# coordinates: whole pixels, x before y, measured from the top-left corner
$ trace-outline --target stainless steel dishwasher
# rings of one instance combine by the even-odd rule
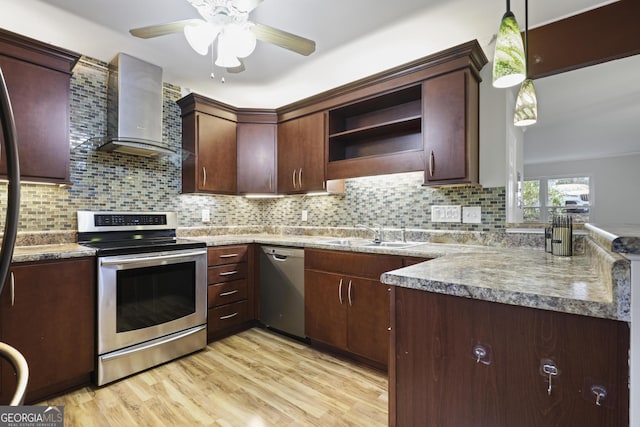
[[[260,321],[270,328],[300,338],[305,338],[304,312],[304,250],[299,248],[268,246],[263,246],[260,255]]]

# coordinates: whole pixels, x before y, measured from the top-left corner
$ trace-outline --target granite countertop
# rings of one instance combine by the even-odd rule
[[[15,246],[12,261],[18,263],[23,262],[49,260],[72,258],[90,256],[95,256],[95,249],[90,248],[73,243],[34,245],[28,246]]]
[[[594,238],[599,240],[603,245],[613,252],[627,254],[640,254],[640,224],[634,224],[603,225],[593,224],[586,224],[585,226]]]
[[[493,251],[473,252],[466,254],[450,255],[382,274],[381,281],[386,284],[476,299],[619,320],[623,320],[628,313],[621,312],[618,301],[614,297],[612,282],[600,273],[589,256],[557,257],[540,250],[520,249],[503,250],[495,247]]]
[[[556,257],[541,250],[526,248],[510,248],[452,243],[420,243],[403,248],[337,245],[329,242],[343,237],[261,234],[191,236],[187,238],[204,242],[209,246],[216,246],[252,243],[378,254],[385,254],[426,258],[431,260],[383,274],[380,280],[386,284],[483,300],[619,320],[629,321],[629,307],[630,284],[627,265],[620,261],[621,257],[594,247],[585,254],[571,257]],[[14,251],[13,262],[21,262],[80,257],[96,255],[94,249],[75,244],[50,244],[46,245],[17,246]]]

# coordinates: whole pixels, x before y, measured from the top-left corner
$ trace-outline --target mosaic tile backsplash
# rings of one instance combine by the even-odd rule
[[[370,224],[377,223],[387,227],[397,227],[478,231],[499,231],[504,229],[505,207],[505,188],[430,188],[422,186],[422,173],[413,173],[352,179],[347,180],[345,194],[325,197],[294,196],[277,199],[249,199],[233,196],[181,195],[181,160],[178,156],[153,159],[122,154],[95,151],[89,139],[106,135],[107,85],[108,63],[83,57],[74,70],[71,85],[70,123],[71,177],[72,185],[65,187],[23,183],[19,232],[73,230],[77,229],[76,210],[169,210],[179,212],[179,227],[195,227],[204,225],[200,221],[202,209],[210,209],[212,226],[244,226],[248,225],[350,227],[358,223]],[[181,97],[180,87],[165,83],[163,90],[163,140],[172,148],[179,149],[181,145],[181,125],[180,110],[175,101]],[[482,224],[431,223],[431,204],[450,204],[482,207]],[[0,209],[6,210],[6,182],[0,185]],[[308,221],[301,222],[301,210],[308,210]]]

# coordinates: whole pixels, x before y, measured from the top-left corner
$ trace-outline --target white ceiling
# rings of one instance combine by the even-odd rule
[[[0,0],[0,27],[4,28],[108,62],[119,52],[125,52],[162,67],[166,81],[238,107],[275,108],[473,39],[478,39],[489,58],[493,48],[489,43],[505,10],[505,2],[500,0],[266,0],[249,15],[252,20],[315,40],[317,44],[317,51],[308,58],[280,48],[260,41],[254,53],[245,60],[246,71],[240,74],[225,74],[219,69],[215,70],[217,77],[214,81],[209,77],[212,70],[211,58],[201,56],[192,51],[180,33],[147,40],[135,38],[128,33],[128,29],[184,19],[199,17],[195,9],[184,0]],[[530,2],[530,27],[536,26],[610,2],[598,0],[538,0]],[[524,25],[524,1],[514,1],[511,6],[520,23]],[[223,84],[218,79],[224,75],[227,83]]]
[[[618,156],[623,154],[640,153],[640,61],[640,55],[634,56],[536,80],[535,84],[538,101],[538,123],[528,128],[524,135],[524,157],[527,164]]]

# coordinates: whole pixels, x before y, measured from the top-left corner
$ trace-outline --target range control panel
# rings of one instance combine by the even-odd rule
[[[133,226],[156,225],[167,225],[167,218],[166,214],[96,214],[94,217],[94,224],[96,227],[123,226]]]
[[[175,230],[177,227],[177,214],[174,212],[131,212],[101,211],[97,212],[91,211],[78,211],[78,233],[95,232],[127,231],[140,230]]]

